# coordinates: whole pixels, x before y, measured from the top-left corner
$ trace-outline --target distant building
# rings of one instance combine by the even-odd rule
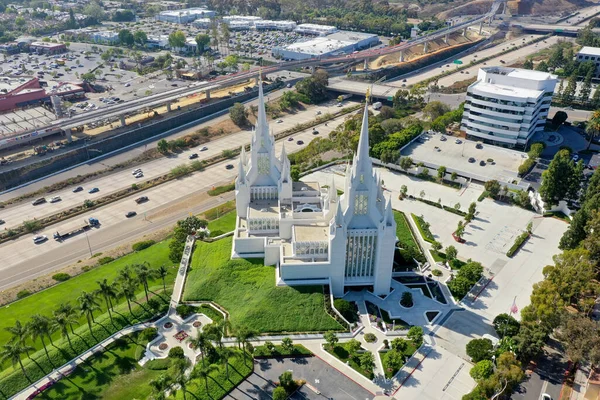
[[[257,30],[272,30],[289,31],[293,31],[296,27],[296,23],[293,21],[285,20],[283,21],[267,20],[254,21],[254,28]]]
[[[373,34],[345,31],[339,31],[324,37],[317,37],[306,41],[294,43],[283,47],[274,47],[271,53],[275,56],[279,56],[285,60],[299,60],[317,57],[333,56],[339,54],[345,54],[379,44],[378,36]]]
[[[293,21],[284,21],[264,20],[257,16],[223,16],[223,22],[228,25],[230,30],[247,30],[251,29],[262,30],[270,30],[293,31],[297,24]]]
[[[92,41],[99,43],[108,43],[112,44],[120,42],[119,41],[119,37],[118,32],[107,30],[103,31],[91,32],[89,36]]]
[[[148,36],[146,43],[146,47],[151,48],[158,48],[163,49],[168,47],[169,45],[168,39],[168,35],[151,35],[153,36]]]
[[[57,83],[45,89],[41,87],[40,83],[37,77],[27,76],[29,77],[3,76],[0,79],[0,112],[8,111],[13,109],[27,107],[50,101],[50,96],[55,95],[64,99],[71,99],[85,96],[83,88],[77,85],[69,83]]]
[[[209,18],[199,18],[192,22],[192,26],[199,29],[207,29],[211,27],[213,22],[213,19]]]
[[[299,24],[294,30],[299,33],[323,36],[328,35],[334,33],[338,30],[335,26],[331,26],[315,24],[305,23],[307,24]]]
[[[576,56],[576,60],[580,62],[587,62],[589,61],[594,62],[596,67],[594,77],[600,77],[600,48],[594,47],[585,46],[579,50]]]
[[[189,8],[187,9],[175,10],[163,11],[159,13],[156,17],[157,20],[165,22],[184,24],[190,23],[200,18],[213,18],[216,14],[215,12],[207,9],[201,8]]]
[[[465,131],[468,138],[495,145],[512,148],[525,148],[533,135],[537,132],[543,131],[557,79],[554,75],[544,72],[505,67],[488,67],[479,69],[477,81],[468,87],[461,126],[461,130]]]
[[[7,42],[9,43],[0,44],[0,53],[6,54],[10,55],[15,54],[20,52],[20,48],[18,43],[16,42]]]
[[[67,51],[66,45],[62,43],[40,42],[32,42],[29,46],[30,51],[39,54],[58,54],[63,53]]]

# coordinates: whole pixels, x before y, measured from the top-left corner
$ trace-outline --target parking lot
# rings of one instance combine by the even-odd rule
[[[408,146],[402,151],[401,155],[411,157],[415,163],[421,161],[447,167],[451,169],[482,177],[484,181],[495,179],[500,181],[507,182],[518,179],[518,167],[527,158],[526,153],[490,145],[482,144],[481,148],[477,148],[477,142],[445,135],[446,140],[441,139],[443,135],[424,133],[419,140]]]

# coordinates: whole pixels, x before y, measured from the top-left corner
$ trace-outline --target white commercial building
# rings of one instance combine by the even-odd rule
[[[211,27],[213,22],[213,19],[209,18],[199,18],[192,22],[192,26],[199,29],[207,29]]]
[[[594,47],[585,46],[579,50],[576,56],[577,61],[582,62],[590,62],[590,61],[594,63],[596,67],[594,77],[600,77],[600,48]]]
[[[352,166],[347,167],[343,196],[338,196],[334,181],[327,182],[328,188],[322,187],[319,182],[293,182],[290,173],[290,163],[284,147],[279,157],[275,156],[274,137],[269,133],[261,84],[259,88],[259,102],[257,125],[252,138],[250,155],[246,154],[243,148],[240,156],[238,176],[235,182],[236,207],[237,213],[232,252],[234,258],[264,258],[265,265],[276,265],[276,285],[330,285],[334,296],[342,296],[347,286],[368,286],[377,295],[389,294],[396,239],[396,227],[390,198],[385,198],[379,176],[373,171],[368,142],[368,111],[365,107],[357,154],[353,158]]]
[[[331,26],[315,24],[305,23],[307,24],[300,24],[296,27],[295,31],[299,33],[323,36],[331,34],[339,30],[335,26]]]
[[[285,60],[299,60],[320,57],[340,55],[367,48],[378,44],[379,40],[377,35],[373,34],[345,31],[338,31],[324,37],[317,37],[306,41],[294,43],[283,47],[274,47],[272,50],[272,56],[279,56]]]
[[[259,20],[254,22],[254,28],[258,30],[272,30],[289,31],[293,31],[296,27],[296,23],[293,21],[285,20],[281,21],[269,20]]]
[[[468,87],[461,126],[462,130],[466,132],[468,138],[500,146],[514,148],[525,148],[531,138],[536,132],[543,131],[554,90],[557,81],[556,76],[543,72],[504,67],[487,67],[479,70],[477,81]]]
[[[158,48],[163,49],[168,47],[169,46],[168,35],[153,35],[148,37],[146,41],[146,46],[149,48]]]
[[[104,31],[90,32],[89,35],[90,40],[91,40],[98,43],[115,43],[119,42],[119,39],[118,32],[108,30]]]
[[[200,18],[213,18],[216,14],[215,12],[207,9],[201,8],[190,8],[186,9],[176,10],[163,11],[159,13],[155,18],[160,21],[167,22],[183,24],[190,23]]]

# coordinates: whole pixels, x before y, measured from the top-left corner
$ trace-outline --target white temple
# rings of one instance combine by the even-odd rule
[[[358,149],[351,166],[347,166],[343,194],[339,197],[334,181],[327,182],[328,188],[323,187],[317,182],[292,182],[289,161],[284,147],[278,158],[275,154],[274,137],[270,134],[266,117],[262,86],[259,85],[258,121],[253,136],[249,156],[242,147],[239,165],[239,174],[235,183],[237,217],[231,257],[252,258],[264,258],[265,265],[276,265],[276,285],[330,285],[333,296],[343,296],[346,286],[372,286],[375,295],[389,294],[396,237],[396,227],[390,199],[384,199],[380,177],[374,173],[369,155],[368,122],[368,106],[365,107]]]

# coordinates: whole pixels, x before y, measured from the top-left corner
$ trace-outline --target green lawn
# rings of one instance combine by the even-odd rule
[[[445,262],[446,260],[445,254],[440,252],[432,251],[434,250],[429,250],[430,253],[434,260],[434,261],[439,262]]]
[[[245,326],[259,332],[294,332],[340,330],[344,328],[325,312],[322,286],[276,287],[274,266],[263,266],[263,259],[240,259],[230,260],[232,237],[227,237],[213,243],[198,242],[192,258],[191,269],[187,277],[184,295],[185,301],[198,301],[203,300],[214,301],[226,309],[230,314],[231,323],[234,327]]]
[[[116,278],[120,270],[126,266],[147,261],[151,268],[156,268],[164,264],[170,267],[172,263],[168,260],[168,241],[163,241],[139,252],[132,253],[105,265],[98,267],[45,290],[10,304],[0,309],[0,345],[5,343],[12,337],[5,328],[13,326],[18,319],[23,324],[27,323],[32,315],[39,314],[52,317],[52,313],[60,304],[69,302],[77,306],[77,298],[82,291],[92,292],[99,288],[96,282],[106,278],[110,282]],[[172,285],[177,270],[172,267],[166,280],[167,285]],[[161,279],[150,281],[150,286],[156,288],[163,288]],[[41,341],[31,342],[27,342],[38,350],[42,348]],[[96,311],[96,314],[106,312],[104,300],[100,299],[99,303],[103,311]],[[57,340],[60,336],[60,332],[55,332],[52,337]],[[78,324],[85,324],[85,317],[81,316]],[[140,285],[138,292],[138,296],[144,291]],[[10,363],[6,362],[2,364],[2,368],[6,368]]]
[[[407,221],[404,213],[399,211],[393,210],[394,218],[397,226],[396,229],[396,233],[397,237],[401,244],[403,248],[409,247],[414,248],[418,252],[420,252],[419,246],[417,244],[410,228]]]
[[[62,379],[42,394],[39,398],[46,399],[112,399],[116,400],[125,399],[146,399],[151,393],[151,388],[148,382],[160,375],[164,371],[153,371],[140,366],[135,358],[135,349],[138,344],[145,346],[147,341],[140,339],[138,332],[118,340],[107,348],[106,352],[94,357],[78,367],[68,379]]]
[[[234,211],[232,211],[208,223],[208,228],[210,232],[210,236],[213,237],[219,236],[219,235],[233,231],[235,228],[237,213]]]
[[[359,358],[361,353],[351,354],[347,347],[347,343],[338,343],[332,351],[329,345],[324,345],[324,350],[331,354],[340,360],[344,363],[348,363],[349,366],[361,374],[369,379],[373,379],[374,375],[372,370],[368,371],[361,367],[359,363]]]

